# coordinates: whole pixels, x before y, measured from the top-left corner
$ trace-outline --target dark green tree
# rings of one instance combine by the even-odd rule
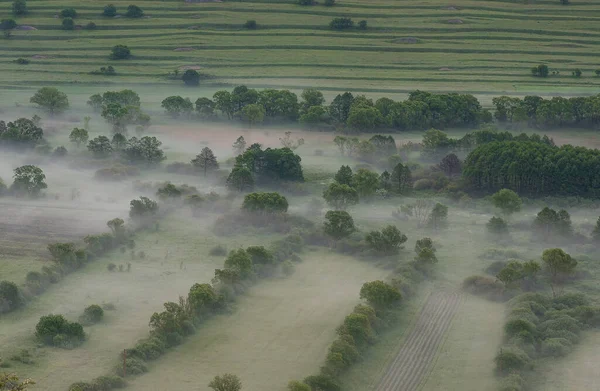
[[[22,16],[27,14],[28,12],[27,5],[25,0],[15,0],[12,4],[12,11],[13,15],[18,16]]]
[[[254,178],[251,171],[247,168],[240,165],[235,165],[227,179],[227,187],[231,190],[242,192],[245,191],[249,191],[253,190],[254,186]]]
[[[160,147],[163,144],[155,137],[146,136],[139,139],[133,137],[128,140],[126,147],[122,150],[123,157],[131,163],[134,163],[150,165],[154,165],[159,163],[165,159],[164,152]]]
[[[135,219],[140,219],[149,217],[153,216],[157,214],[159,208],[157,202],[152,200],[147,197],[140,196],[139,199],[135,199],[130,201],[130,209],[129,214],[130,218]]]
[[[14,169],[14,181],[10,190],[19,195],[26,195],[32,197],[38,197],[42,190],[47,188],[47,184],[45,182],[46,177],[42,170],[38,167],[33,165],[26,165]]]
[[[502,237],[508,235],[508,227],[505,221],[501,218],[493,216],[486,225],[487,230],[490,235]]]
[[[123,45],[116,45],[112,48],[111,53],[111,59],[116,60],[127,59],[131,57],[131,52],[129,48],[127,46]]]
[[[440,203],[436,203],[432,210],[430,214],[427,222],[427,226],[432,229],[437,230],[442,229],[447,227],[447,223],[448,207]]]
[[[342,165],[334,177],[334,180],[339,184],[351,186],[352,184],[353,173],[351,168],[349,166],[343,165]]]
[[[373,308],[383,309],[387,308],[401,300],[401,293],[394,287],[380,280],[364,283],[360,291],[360,298],[366,300]]]
[[[345,211],[328,211],[325,216],[324,228],[324,232],[335,240],[339,240],[344,238],[356,231],[352,217]]]
[[[105,6],[103,10],[103,16],[109,17],[113,17],[117,15],[117,8],[112,4],[108,4],[110,5]]]
[[[171,96],[166,98],[161,102],[161,107],[165,108],[165,112],[171,116],[171,117],[176,118],[182,115],[189,116],[195,107],[189,98],[183,98],[180,96]]]
[[[241,249],[231,251],[226,259],[224,264],[226,268],[231,269],[237,271],[242,279],[244,279],[250,276],[252,272],[252,259],[245,250]]]
[[[191,69],[187,69],[182,76],[182,79],[186,86],[195,86],[199,85],[200,78],[200,74],[195,70]]]
[[[127,7],[127,11],[125,14],[126,17],[131,18],[140,18],[144,16],[143,10],[139,7],[135,5],[130,5]]]
[[[407,241],[406,235],[402,234],[396,226],[389,225],[380,231],[371,231],[366,235],[365,239],[369,246],[375,251],[382,254],[389,255],[397,253],[401,249],[404,247],[401,245]]]
[[[93,153],[94,157],[99,158],[104,158],[108,156],[112,153],[113,149],[110,140],[105,136],[99,136],[89,141],[87,148],[89,151]]]
[[[240,379],[236,376],[232,374],[227,373],[216,377],[207,385],[215,391],[239,391],[242,389],[242,385]]]
[[[79,128],[74,128],[71,132],[69,136],[69,140],[74,143],[76,144],[77,148],[79,148],[81,144],[86,144],[88,141],[89,136],[87,130]]]
[[[66,94],[53,87],[44,87],[39,89],[34,96],[30,98],[30,102],[38,105],[50,113],[50,115],[59,114],[65,111],[69,106],[69,102]]]
[[[499,208],[505,216],[509,216],[514,213],[520,211],[522,206],[522,201],[520,197],[514,191],[507,189],[503,189],[492,195],[492,201],[495,207]]]
[[[356,190],[358,194],[361,199],[370,197],[374,195],[379,186],[379,175],[369,170],[365,169],[360,169],[352,176],[352,187]]]
[[[286,198],[278,193],[267,193],[264,192],[260,193],[251,193],[246,195],[242,205],[242,209],[249,212],[258,212],[271,214],[286,213],[288,209],[288,202]]]
[[[77,11],[73,8],[65,8],[67,9],[63,9],[60,13],[60,17],[63,18],[70,18],[75,19],[77,16]]]
[[[551,277],[551,285],[554,297],[558,296],[561,291],[561,287],[564,283],[565,278],[572,273],[577,265],[577,261],[561,249],[557,248],[545,250],[542,255],[542,259],[547,270]]]
[[[408,166],[403,165],[402,163],[398,163],[394,168],[390,176],[391,188],[392,191],[398,194],[405,194],[409,193],[412,188],[412,177],[411,172]]]
[[[328,204],[336,210],[346,210],[349,206],[357,204],[359,201],[359,197],[357,191],[353,188],[345,184],[332,183],[324,190],[323,197]]]
[[[332,118],[336,122],[341,124],[345,124],[348,118],[352,104],[354,100],[354,96],[349,92],[344,93],[344,94],[336,96],[329,107],[329,113]]]
[[[24,148],[33,148],[39,143],[43,141],[43,130],[31,120],[24,118],[20,118],[7,124],[0,120],[0,145],[7,145],[11,147]]]

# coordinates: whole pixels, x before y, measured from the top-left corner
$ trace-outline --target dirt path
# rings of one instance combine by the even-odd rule
[[[442,342],[461,300],[460,293],[440,291],[432,293],[425,304],[413,329],[407,337],[395,358],[393,360],[376,389],[378,391],[412,391],[417,389],[434,359],[439,346]]]

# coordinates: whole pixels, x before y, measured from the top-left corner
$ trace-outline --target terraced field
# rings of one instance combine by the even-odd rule
[[[539,0],[526,5],[523,1],[505,0],[449,2],[445,1],[341,0],[332,8],[320,4],[304,7],[289,1],[258,0],[233,2],[186,3],[182,1],[135,1],[145,11],[146,17],[140,19],[106,18],[101,15],[104,4],[85,0],[29,0],[30,15],[16,20],[22,26],[31,26],[38,30],[17,30],[0,48],[0,61],[3,71],[0,77],[0,88],[78,83],[89,84],[144,84],[153,83],[181,85],[181,81],[169,80],[166,75],[176,69],[195,67],[212,78],[206,83],[223,83],[286,87],[315,86],[325,90],[341,90],[404,92],[416,89],[497,93],[503,91],[517,93],[536,92],[593,93],[600,83],[594,72],[598,68],[600,8],[594,0],[580,0],[564,7],[558,0]],[[96,30],[63,31],[57,13],[70,5],[78,11],[77,24],[84,26],[92,20],[97,26]],[[332,31],[328,26],[330,19],[341,16],[369,22],[367,30]],[[529,67],[543,62],[560,71],[560,75],[543,79],[530,77]],[[130,46],[133,56],[130,60],[109,61],[110,47],[117,44]],[[117,76],[90,75],[92,71],[108,65],[116,67]],[[131,1],[116,0],[117,11],[122,15]],[[242,27],[247,20],[256,20],[259,29],[247,30]],[[30,65],[19,65],[13,61],[20,57],[31,60]],[[584,72],[581,78],[571,77],[571,71],[578,68]],[[5,13],[9,12],[11,2],[4,0],[0,4]]]

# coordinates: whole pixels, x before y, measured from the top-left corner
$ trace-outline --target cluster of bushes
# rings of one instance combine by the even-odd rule
[[[98,75],[103,75],[112,76],[116,75],[116,72],[113,66],[110,66],[106,67],[102,67],[98,70],[95,70],[91,72],[91,74]]]
[[[496,356],[495,361],[498,373],[503,376],[502,390],[509,389],[518,391],[524,389],[524,383],[522,375],[531,369],[535,360],[541,357],[558,357],[566,355],[571,351],[573,346],[579,342],[581,331],[587,328],[600,327],[600,308],[592,305],[587,297],[581,294],[566,294],[553,299],[537,293],[526,293],[511,299],[508,303],[510,311],[504,327],[506,339],[505,343]]]
[[[62,315],[49,315],[41,317],[36,327],[35,335],[43,344],[69,349],[78,346],[85,340],[85,334],[82,326],[80,323],[67,321]]]
[[[351,18],[345,17],[336,18],[332,19],[329,25],[331,29],[339,30],[343,30],[350,29],[354,27],[354,22]],[[367,27],[367,20],[361,20],[358,24],[358,29],[365,30]]]
[[[273,244],[273,249],[269,250],[262,246],[255,246],[231,251],[226,258],[222,269],[216,269],[211,283],[193,284],[186,297],[180,296],[178,302],[164,302],[164,311],[155,313],[151,316],[149,324],[150,328],[149,336],[138,341],[134,347],[126,349],[121,353],[119,363],[115,368],[114,375],[99,378],[90,383],[78,382],[71,386],[70,391],[107,390],[124,387],[124,378],[141,374],[148,371],[147,361],[155,360],[167,352],[167,350],[182,343],[186,337],[194,333],[197,327],[214,315],[227,309],[236,296],[243,293],[248,285],[260,277],[268,277],[276,273],[279,267],[283,274],[289,274],[293,267],[289,259],[298,259],[295,253],[302,250],[303,244],[300,238],[291,236]],[[103,383],[103,388],[94,385],[100,379],[111,379]]]
[[[565,98],[563,97],[553,97],[549,99],[545,99],[539,96],[528,96],[522,98],[504,96],[493,98],[493,103],[496,108],[495,117],[499,122],[514,124],[522,123],[540,127],[555,128],[570,128],[574,127],[595,128],[598,126],[600,94],[594,96]]]

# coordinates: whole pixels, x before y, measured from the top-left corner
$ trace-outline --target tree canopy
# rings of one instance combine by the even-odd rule
[[[69,107],[69,103],[67,95],[55,88],[51,87],[43,87],[37,91],[35,95],[30,98],[30,102],[38,105],[50,113],[50,115],[59,114],[65,111]]]

